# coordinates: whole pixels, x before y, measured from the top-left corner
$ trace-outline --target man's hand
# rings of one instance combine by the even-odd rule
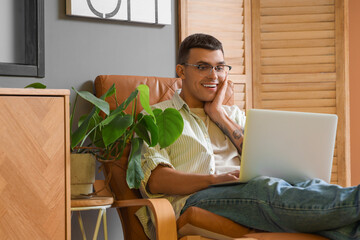
[[[204,110],[207,115],[213,120],[211,121],[217,122],[219,118],[223,117],[225,116],[218,116],[220,115],[224,115],[225,113],[223,112],[222,105],[225,98],[225,94],[227,89],[228,84],[228,80],[226,79],[225,79],[220,86],[220,87],[217,92],[215,97],[212,102],[206,102],[204,105]]]
[[[239,179],[239,170],[235,170],[235,171],[230,172],[217,175],[212,175],[214,176],[214,180],[212,184],[222,183],[225,182],[234,181]]]

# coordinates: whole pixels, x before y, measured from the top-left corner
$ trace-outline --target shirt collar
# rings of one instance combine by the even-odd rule
[[[179,110],[183,108],[188,111],[190,111],[190,109],[183,99],[180,97],[179,92],[176,91],[172,98],[175,109],[179,111]]]

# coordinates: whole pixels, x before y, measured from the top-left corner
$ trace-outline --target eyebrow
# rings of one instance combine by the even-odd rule
[[[211,65],[212,66],[210,63],[202,61],[198,61],[197,64],[200,64],[198,65],[203,64]],[[216,64],[218,65],[225,64],[225,61],[221,61]]]

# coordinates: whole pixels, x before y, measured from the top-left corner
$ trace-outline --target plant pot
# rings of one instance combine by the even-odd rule
[[[89,194],[93,192],[93,184],[95,181],[95,158],[92,154],[86,153],[77,153],[75,154],[71,154],[71,196],[73,197]]]

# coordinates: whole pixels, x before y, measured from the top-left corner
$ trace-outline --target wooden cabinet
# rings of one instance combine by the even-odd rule
[[[69,120],[69,90],[25,89],[0,89],[0,188],[0,239],[70,239],[70,171]]]

